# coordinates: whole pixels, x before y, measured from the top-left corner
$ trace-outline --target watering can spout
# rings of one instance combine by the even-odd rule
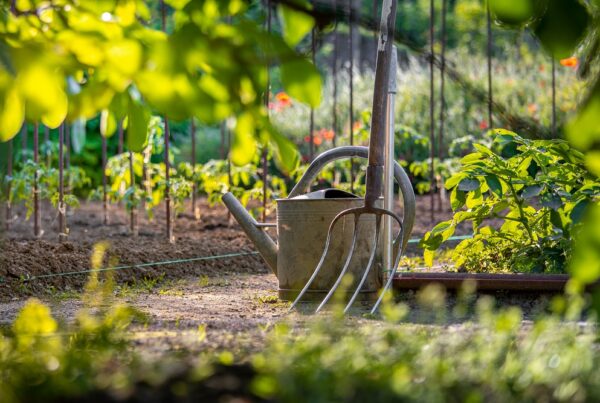
[[[277,258],[278,248],[274,241],[262,230],[259,227],[256,221],[246,210],[239,201],[232,193],[229,192],[222,196],[222,201],[242,228],[246,234],[254,244],[258,251],[274,273],[277,276]]]

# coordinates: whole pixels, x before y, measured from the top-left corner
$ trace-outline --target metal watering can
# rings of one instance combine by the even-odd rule
[[[362,206],[365,199],[339,189],[327,189],[309,193],[305,193],[325,165],[339,159],[355,157],[368,159],[368,148],[359,146],[344,146],[329,150],[316,157],[303,176],[292,190],[287,198],[277,200],[277,230],[279,245],[262,229],[272,225],[257,222],[231,193],[224,194],[222,200],[279,280],[279,298],[283,300],[293,300],[300,292],[311,276],[322,255],[330,223],[338,213],[347,209]],[[305,295],[305,299],[321,299],[331,288],[340,273],[341,268],[340,264],[348,254],[354,230],[354,220],[348,217],[336,226],[328,254],[321,271]],[[372,215],[359,219],[357,244],[348,271],[357,282],[367,265],[375,231],[375,220]],[[403,223],[402,250],[404,250],[413,226],[415,214],[415,196],[409,179],[402,167],[394,161],[394,179],[398,183],[403,201]],[[371,270],[360,292],[358,300],[373,300],[377,298],[377,291],[382,287],[383,271],[383,248],[379,249],[375,270]]]

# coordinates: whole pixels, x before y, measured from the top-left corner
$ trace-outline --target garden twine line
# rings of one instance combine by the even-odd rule
[[[90,269],[79,271],[75,271],[60,273],[53,273],[29,277],[23,279],[22,282],[29,282],[40,279],[58,277],[87,274],[96,272],[120,271],[118,270],[134,269],[152,266],[161,266],[173,264],[222,259],[246,256],[258,255],[260,252],[255,251],[251,252],[241,252],[218,255],[206,256],[171,260],[155,262],[139,263],[139,264],[110,267],[106,267],[97,269]],[[460,236],[454,236],[449,238],[448,241],[469,239],[473,235],[464,235]],[[408,240],[408,243],[416,243],[420,242],[420,238],[413,238]],[[5,280],[1,277],[0,277],[0,283]]]

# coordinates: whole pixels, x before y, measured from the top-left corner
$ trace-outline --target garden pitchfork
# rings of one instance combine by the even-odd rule
[[[357,241],[359,218],[364,215],[374,215],[376,222],[376,226],[372,248],[367,266],[351,298],[345,308],[344,313],[349,310],[359,293],[374,263],[380,236],[381,224],[383,216],[389,216],[400,225],[400,230],[393,243],[393,264],[388,279],[370,313],[376,311],[384,295],[390,286],[398,266],[401,255],[403,231],[402,220],[392,211],[377,207],[376,203],[382,194],[385,157],[386,122],[388,103],[387,91],[390,80],[392,53],[394,37],[396,10],[397,0],[384,0],[382,10],[376,65],[371,127],[366,175],[366,190],[363,207],[348,209],[341,212],[334,218],[329,227],[323,253],[318,264],[310,278],[289,309],[293,309],[302,298],[319,273],[327,256],[334,227],[339,220],[346,216],[354,216],[354,232],[351,245],[340,274],[324,299],[317,308],[316,312],[320,311],[334,294],[348,270]]]

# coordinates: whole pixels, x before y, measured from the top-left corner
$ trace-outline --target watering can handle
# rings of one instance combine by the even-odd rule
[[[341,146],[329,150],[316,157],[310,165],[304,174],[288,195],[288,199],[305,193],[325,165],[339,159],[355,157],[368,159],[368,147],[360,146]],[[416,213],[416,202],[414,192],[408,176],[402,167],[396,162],[394,162],[394,178],[399,185],[403,200],[403,227],[402,250],[405,248],[413,227]]]

